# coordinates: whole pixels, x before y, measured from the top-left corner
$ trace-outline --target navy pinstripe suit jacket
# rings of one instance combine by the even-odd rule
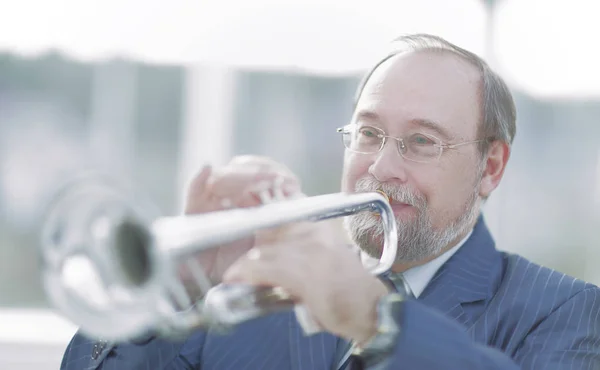
[[[600,370],[600,288],[533,263],[519,256],[497,251],[484,221],[480,218],[471,237],[455,255],[443,265],[418,300],[406,302],[401,318],[401,335],[387,369],[462,369],[487,369]],[[66,349],[61,370],[160,370],[191,369],[214,370],[328,370],[335,369],[334,360],[338,338],[325,333],[304,337],[293,313],[280,313],[240,325],[232,335],[224,336],[199,331],[180,343],[155,339],[143,345],[125,344],[109,345],[94,359],[92,355],[94,341],[77,334]]]

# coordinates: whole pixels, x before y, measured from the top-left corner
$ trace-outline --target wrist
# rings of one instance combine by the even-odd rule
[[[366,320],[362,320],[363,327],[359,328],[354,336],[351,338],[356,345],[360,347],[368,342],[377,335],[380,318],[380,303],[383,297],[389,294],[389,292],[385,285],[376,279],[376,283],[372,289],[369,289],[370,295],[369,299],[365,300],[367,309]]]
[[[404,295],[397,293],[389,293],[379,299],[377,307],[377,321],[375,333],[366,340],[362,342],[355,341],[353,350],[354,354],[359,356],[367,366],[373,366],[384,361],[392,355],[401,330],[398,320],[400,320],[403,303],[405,298]]]

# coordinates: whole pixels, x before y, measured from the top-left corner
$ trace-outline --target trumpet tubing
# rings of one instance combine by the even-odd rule
[[[377,212],[384,227],[384,246],[380,262],[370,273],[379,274],[391,268],[396,256],[397,232],[395,218],[385,195],[376,192],[351,194],[339,193],[276,202],[254,208],[238,209],[189,216],[157,217],[117,188],[96,182],[84,181],[67,186],[59,193],[45,220],[41,244],[43,283],[50,303],[88,335],[114,341],[126,341],[150,334],[171,337],[184,336],[193,330],[211,328],[226,330],[242,322],[278,311],[293,308],[294,302],[278,287],[256,287],[244,285],[212,285],[198,261],[198,256],[204,251],[214,248],[226,248],[229,243],[252,235],[257,231],[299,221],[319,221],[346,216],[362,211]],[[186,269],[185,279],[179,272]]]

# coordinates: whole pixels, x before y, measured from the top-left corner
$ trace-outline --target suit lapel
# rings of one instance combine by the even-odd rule
[[[104,359],[111,351],[115,346],[115,344],[109,342],[101,345],[101,349],[95,357],[93,354],[95,350],[94,347],[99,345],[99,342],[90,340],[91,347],[89,355],[90,357],[90,362],[87,369],[94,370],[98,368],[98,367]]]
[[[495,248],[494,242],[486,226],[482,216],[480,216],[471,236],[459,250],[440,268],[419,298],[426,304],[439,310],[467,327],[471,325],[476,318],[478,310],[466,312],[464,308],[466,304],[485,301],[491,297],[493,290],[495,272],[502,266],[502,256]]]

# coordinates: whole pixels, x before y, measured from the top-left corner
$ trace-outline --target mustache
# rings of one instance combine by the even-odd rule
[[[358,180],[355,186],[355,192],[369,192],[382,191],[393,201],[410,205],[420,209],[425,209],[427,204],[425,198],[407,185],[394,185],[387,183],[383,183],[371,178],[363,178]]]

